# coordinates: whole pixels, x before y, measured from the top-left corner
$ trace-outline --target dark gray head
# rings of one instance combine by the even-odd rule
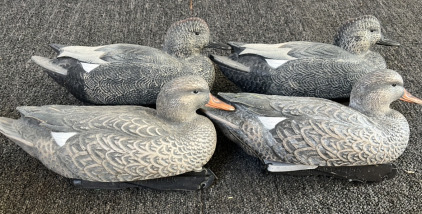
[[[402,77],[395,71],[387,69],[383,69],[369,73],[361,78],[353,87],[351,93],[349,106],[360,111],[370,115],[383,115],[387,114],[391,111],[390,104],[394,101],[399,99],[404,101],[416,103],[422,105],[422,100],[412,96],[404,89]]]
[[[379,20],[375,17],[371,15],[366,15],[348,21],[340,27],[334,39],[334,44],[352,53],[361,54],[367,52],[373,45],[377,44],[398,46],[399,43],[384,38],[381,30],[381,26]]]
[[[156,106],[158,114],[159,115],[171,121],[190,121],[197,115],[196,110],[205,106],[222,109],[223,110],[233,110],[235,108],[219,100],[211,95],[209,89],[208,84],[201,76],[182,76],[174,79],[163,86],[157,98]]]
[[[203,20],[197,17],[193,17],[179,21],[171,25],[167,32],[165,37],[163,50],[172,55],[179,57],[186,57],[197,54],[200,54],[200,52],[205,46],[209,44],[210,36],[210,32],[207,23]]]

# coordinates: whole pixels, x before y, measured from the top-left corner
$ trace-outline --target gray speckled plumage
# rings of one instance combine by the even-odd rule
[[[167,82],[176,77],[188,75],[198,75],[203,77],[211,87],[214,81],[215,75],[214,66],[208,57],[200,55],[200,51],[208,45],[210,34],[208,26],[205,21],[199,18],[190,18],[174,23],[169,29],[165,37],[163,51],[151,47],[129,44],[116,44],[93,47],[75,46],[51,45],[59,54],[55,60],[33,55],[32,60],[39,65],[45,68],[50,76],[80,100],[96,104],[105,104],[110,105],[154,104],[161,87]]]
[[[391,162],[399,157],[407,147],[409,136],[409,127],[407,121],[403,115],[389,107],[390,103],[400,98],[410,102],[422,104],[422,100],[413,97],[405,98],[411,94],[404,90],[402,77],[396,71],[384,69],[367,74],[357,82],[352,91],[350,106],[348,107],[332,101],[319,98],[301,97],[290,97],[274,95],[265,95],[249,93],[220,93],[221,97],[231,102],[236,108],[236,112],[226,112],[210,109],[206,109],[206,114],[221,127],[222,131],[231,139],[236,142],[249,154],[258,158],[267,163],[284,163],[295,164],[288,170],[297,170],[306,168],[310,169],[320,166],[348,166],[382,164]],[[294,169],[296,164],[300,169]]]
[[[204,107],[210,99],[209,89],[206,81],[196,75],[177,78],[166,84],[158,96],[157,105],[157,110],[136,106],[64,106],[56,105],[36,107],[25,106],[17,108],[23,117],[17,120],[6,118],[0,118],[0,132],[15,142],[28,153],[38,159],[48,168],[66,177],[91,181],[114,182],[152,179],[176,175],[191,171],[200,171],[205,163],[211,158],[216,146],[216,133],[212,121],[195,113],[198,108]]]
[[[400,45],[393,41],[383,38],[379,21],[373,16],[363,16],[346,22],[339,30],[335,38],[334,45],[314,42],[299,41],[276,44],[250,44],[231,42],[233,52],[230,57],[212,55],[211,58],[228,78],[246,92],[290,96],[305,96],[327,98],[344,98],[349,97],[352,86],[358,79],[367,73],[379,69],[386,69],[386,64],[384,59],[379,53],[369,50],[374,44],[395,45]]]

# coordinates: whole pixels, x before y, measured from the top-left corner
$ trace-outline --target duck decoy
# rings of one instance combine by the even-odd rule
[[[51,59],[33,55],[32,60],[37,64],[46,69],[47,74],[64,87],[77,98],[83,101],[95,104],[116,105],[133,105],[154,104],[161,87],[167,82],[176,77],[188,75],[198,75],[204,78],[211,88],[214,81],[215,73],[213,64],[209,58],[200,54],[201,50],[206,47],[225,48],[217,43],[210,43],[210,32],[207,24],[204,20],[195,17],[176,22],[168,29],[164,43],[163,50],[145,46],[130,44],[114,44],[94,47],[80,46],[67,46],[55,44],[50,45],[58,54],[57,58]]]
[[[390,104],[397,99],[422,105],[422,100],[415,97],[404,89],[402,77],[394,70],[383,69],[366,74],[355,84],[351,93],[349,107],[330,100],[320,98],[302,97],[294,97],[248,93],[218,93],[222,98],[235,107],[235,112],[226,112],[210,109],[205,110],[206,115],[216,123],[227,137],[241,146],[248,154],[258,158],[267,164],[267,171],[278,172],[306,170],[322,168],[327,172],[327,167],[363,166],[389,164],[400,156],[408,145],[409,135],[409,126],[405,117],[397,111],[390,108]]]
[[[13,141],[32,156],[38,159],[49,169],[65,177],[95,182],[124,182],[153,179],[173,176],[192,171],[201,173],[203,165],[211,158],[216,146],[216,133],[213,123],[207,118],[196,113],[197,109],[206,106],[228,110],[234,110],[232,106],[220,101],[210,94],[208,84],[204,79],[198,76],[187,76],[174,79],[164,85],[157,99],[157,110],[139,106],[73,106],[53,105],[37,107],[25,106],[16,108],[23,115],[17,120],[0,117],[0,132]],[[209,176],[206,172],[203,176]]]
[[[367,73],[380,69],[386,69],[385,59],[379,53],[369,50],[375,44],[398,46],[397,42],[384,38],[380,23],[376,17],[367,15],[348,21],[340,27],[334,41],[334,45],[314,42],[298,41],[275,44],[247,44],[236,42],[229,43],[233,52],[230,57],[211,55],[211,59],[215,62],[226,77],[240,87],[242,91],[247,92],[276,95],[318,97],[332,99],[348,98],[353,85],[358,79]]]

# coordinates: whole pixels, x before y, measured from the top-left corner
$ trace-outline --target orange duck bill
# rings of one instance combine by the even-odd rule
[[[210,97],[209,102],[205,105],[208,107],[219,109],[225,110],[228,111],[234,111],[235,109],[236,108],[222,101],[210,94]]]
[[[400,99],[400,100],[411,103],[416,103],[422,105],[422,100],[416,97],[415,97],[406,90],[404,90],[404,93]]]

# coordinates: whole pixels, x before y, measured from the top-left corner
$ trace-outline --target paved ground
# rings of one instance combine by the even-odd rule
[[[336,29],[344,20],[366,14],[373,14],[381,20],[388,35],[403,44],[398,48],[377,48],[387,59],[390,68],[397,70],[404,76],[406,88],[415,95],[422,98],[421,67],[422,2],[418,0],[398,1],[375,0],[371,1],[352,0],[342,1],[308,1],[304,0],[256,1],[194,0],[194,13],[190,13],[188,0],[167,1],[163,0],[82,1],[78,2],[62,0],[28,1],[0,1],[0,116],[18,118],[15,107],[25,105],[67,104],[82,105],[29,60],[32,55],[55,56],[46,44],[55,43],[85,45],[98,45],[114,43],[129,43],[160,47],[167,27],[174,22],[194,15],[205,19],[209,24],[214,40],[274,43],[295,40],[305,40],[331,43]],[[114,191],[80,190],[69,185],[68,180],[48,170],[40,163],[4,137],[0,135],[0,213],[198,213],[252,213],[277,212],[300,213],[308,212],[323,213],[408,213],[421,212],[422,168],[421,106],[396,102],[392,106],[408,118],[411,129],[410,143],[405,153],[395,162],[399,168],[398,176],[392,180],[374,184],[359,184],[323,177],[294,177],[264,173],[256,159],[249,157],[238,147],[221,135],[215,155],[208,165],[219,178],[211,188],[194,192],[163,192],[147,189],[133,189]],[[236,87],[220,75],[213,91],[237,91]]]

